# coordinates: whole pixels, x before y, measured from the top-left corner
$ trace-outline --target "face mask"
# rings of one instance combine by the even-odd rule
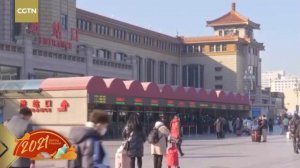
[[[106,126],[105,128],[102,128],[99,132],[101,136],[104,136],[106,134],[107,130]]]

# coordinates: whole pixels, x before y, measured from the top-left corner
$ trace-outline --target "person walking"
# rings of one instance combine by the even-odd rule
[[[32,116],[32,110],[26,107],[25,108],[21,108],[18,115],[13,116],[12,118],[5,123],[5,125],[10,132],[15,135],[16,138],[18,139],[22,138],[25,134],[26,133],[28,133],[32,131],[32,126],[30,122],[30,120]],[[27,158],[19,158],[12,164],[11,168],[35,168],[35,162]]]
[[[283,131],[284,129],[283,134],[285,135],[287,133],[288,129],[289,120],[287,116],[284,116],[284,118],[282,122],[283,124]]]
[[[268,121],[269,132],[272,134],[273,132],[274,120],[270,118]]]
[[[217,119],[214,123],[217,136],[218,140],[219,139],[221,138],[222,131],[223,127],[222,129],[223,125],[222,127],[223,124],[221,120],[221,118],[217,118]]]
[[[298,145],[299,141],[300,133],[299,134],[300,130],[300,118],[296,112],[291,120],[290,119],[289,126],[290,136],[292,137],[293,141],[293,148],[295,153],[297,154],[299,153],[298,149],[299,149]]]
[[[179,119],[178,115],[175,115],[171,121],[170,124],[170,134],[171,138],[175,140],[176,144],[176,146],[181,156],[184,156],[184,152],[183,154],[181,147],[182,143],[182,137],[181,126],[180,117]]]
[[[232,119],[229,119],[228,121],[228,125],[229,133],[233,133],[233,123]]]
[[[170,132],[169,131],[167,127],[160,121],[157,121],[155,124],[154,129],[157,129],[158,133],[158,137],[159,139],[157,143],[153,144],[151,144],[151,154],[153,155],[154,163],[154,168],[162,168],[162,163],[163,157],[166,153],[167,145],[167,137],[168,137]]]
[[[261,119],[261,123],[260,128],[262,133],[263,139],[262,143],[263,142],[267,142],[267,134],[268,124],[267,119],[265,115],[263,115]]]
[[[127,155],[130,159],[130,168],[135,168],[135,160],[137,160],[137,162],[138,168],[142,168],[142,159],[144,152],[144,145],[143,145],[146,140],[146,139],[142,125],[137,114],[136,113],[132,113],[129,118],[125,127],[122,134],[123,138],[128,141],[129,145],[128,144]]]
[[[242,133],[242,122],[239,117],[237,117],[234,124],[236,133],[239,137]]]
[[[72,127],[70,133],[69,137],[71,142],[79,152],[76,159],[68,162],[68,168],[93,168],[98,167],[105,168],[109,168],[109,158],[104,147],[101,142],[101,137],[105,135],[107,131],[107,129],[109,122],[109,117],[107,113],[101,110],[95,110],[89,114],[89,121],[85,123],[85,126],[77,127]]]

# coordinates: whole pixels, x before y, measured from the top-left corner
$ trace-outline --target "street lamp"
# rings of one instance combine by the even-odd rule
[[[247,83],[247,85],[245,85],[245,90],[248,90],[249,101],[250,105],[250,110],[252,105],[251,96],[251,90],[255,89],[254,88],[254,84],[255,76],[253,74],[253,68],[252,66],[248,66],[248,68],[249,69],[245,70],[244,79]]]
[[[246,87],[245,88],[247,91],[248,89],[249,97],[250,99],[250,94],[251,90],[255,89],[254,88],[254,84],[255,76],[253,74],[253,68],[252,66],[248,66],[248,68],[249,69],[245,70],[244,79],[247,83]]]
[[[299,109],[299,103],[298,105],[299,99],[300,87],[300,83],[297,78],[296,81],[294,91],[296,95],[297,99],[295,100],[297,100],[296,105],[296,111],[298,115]]]

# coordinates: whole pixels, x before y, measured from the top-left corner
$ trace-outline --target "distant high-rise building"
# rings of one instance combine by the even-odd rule
[[[288,75],[287,76],[285,72],[281,70],[282,71],[275,71],[263,72],[262,75],[262,88],[270,88],[272,92],[284,92],[287,90],[294,89],[296,85],[297,81],[299,81],[300,83],[300,77],[298,76]]]

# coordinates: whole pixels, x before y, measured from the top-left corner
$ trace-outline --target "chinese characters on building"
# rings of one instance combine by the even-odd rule
[[[67,49],[71,49],[72,48],[72,44],[71,41],[75,41],[78,42],[79,38],[78,28],[71,28],[70,33],[70,40],[63,40],[62,37],[63,34],[61,24],[58,22],[54,22],[52,25],[52,37],[44,37],[40,36],[40,25],[37,23],[32,23],[28,25],[28,33],[35,35],[37,35],[39,40],[38,40],[40,45],[52,47]]]

